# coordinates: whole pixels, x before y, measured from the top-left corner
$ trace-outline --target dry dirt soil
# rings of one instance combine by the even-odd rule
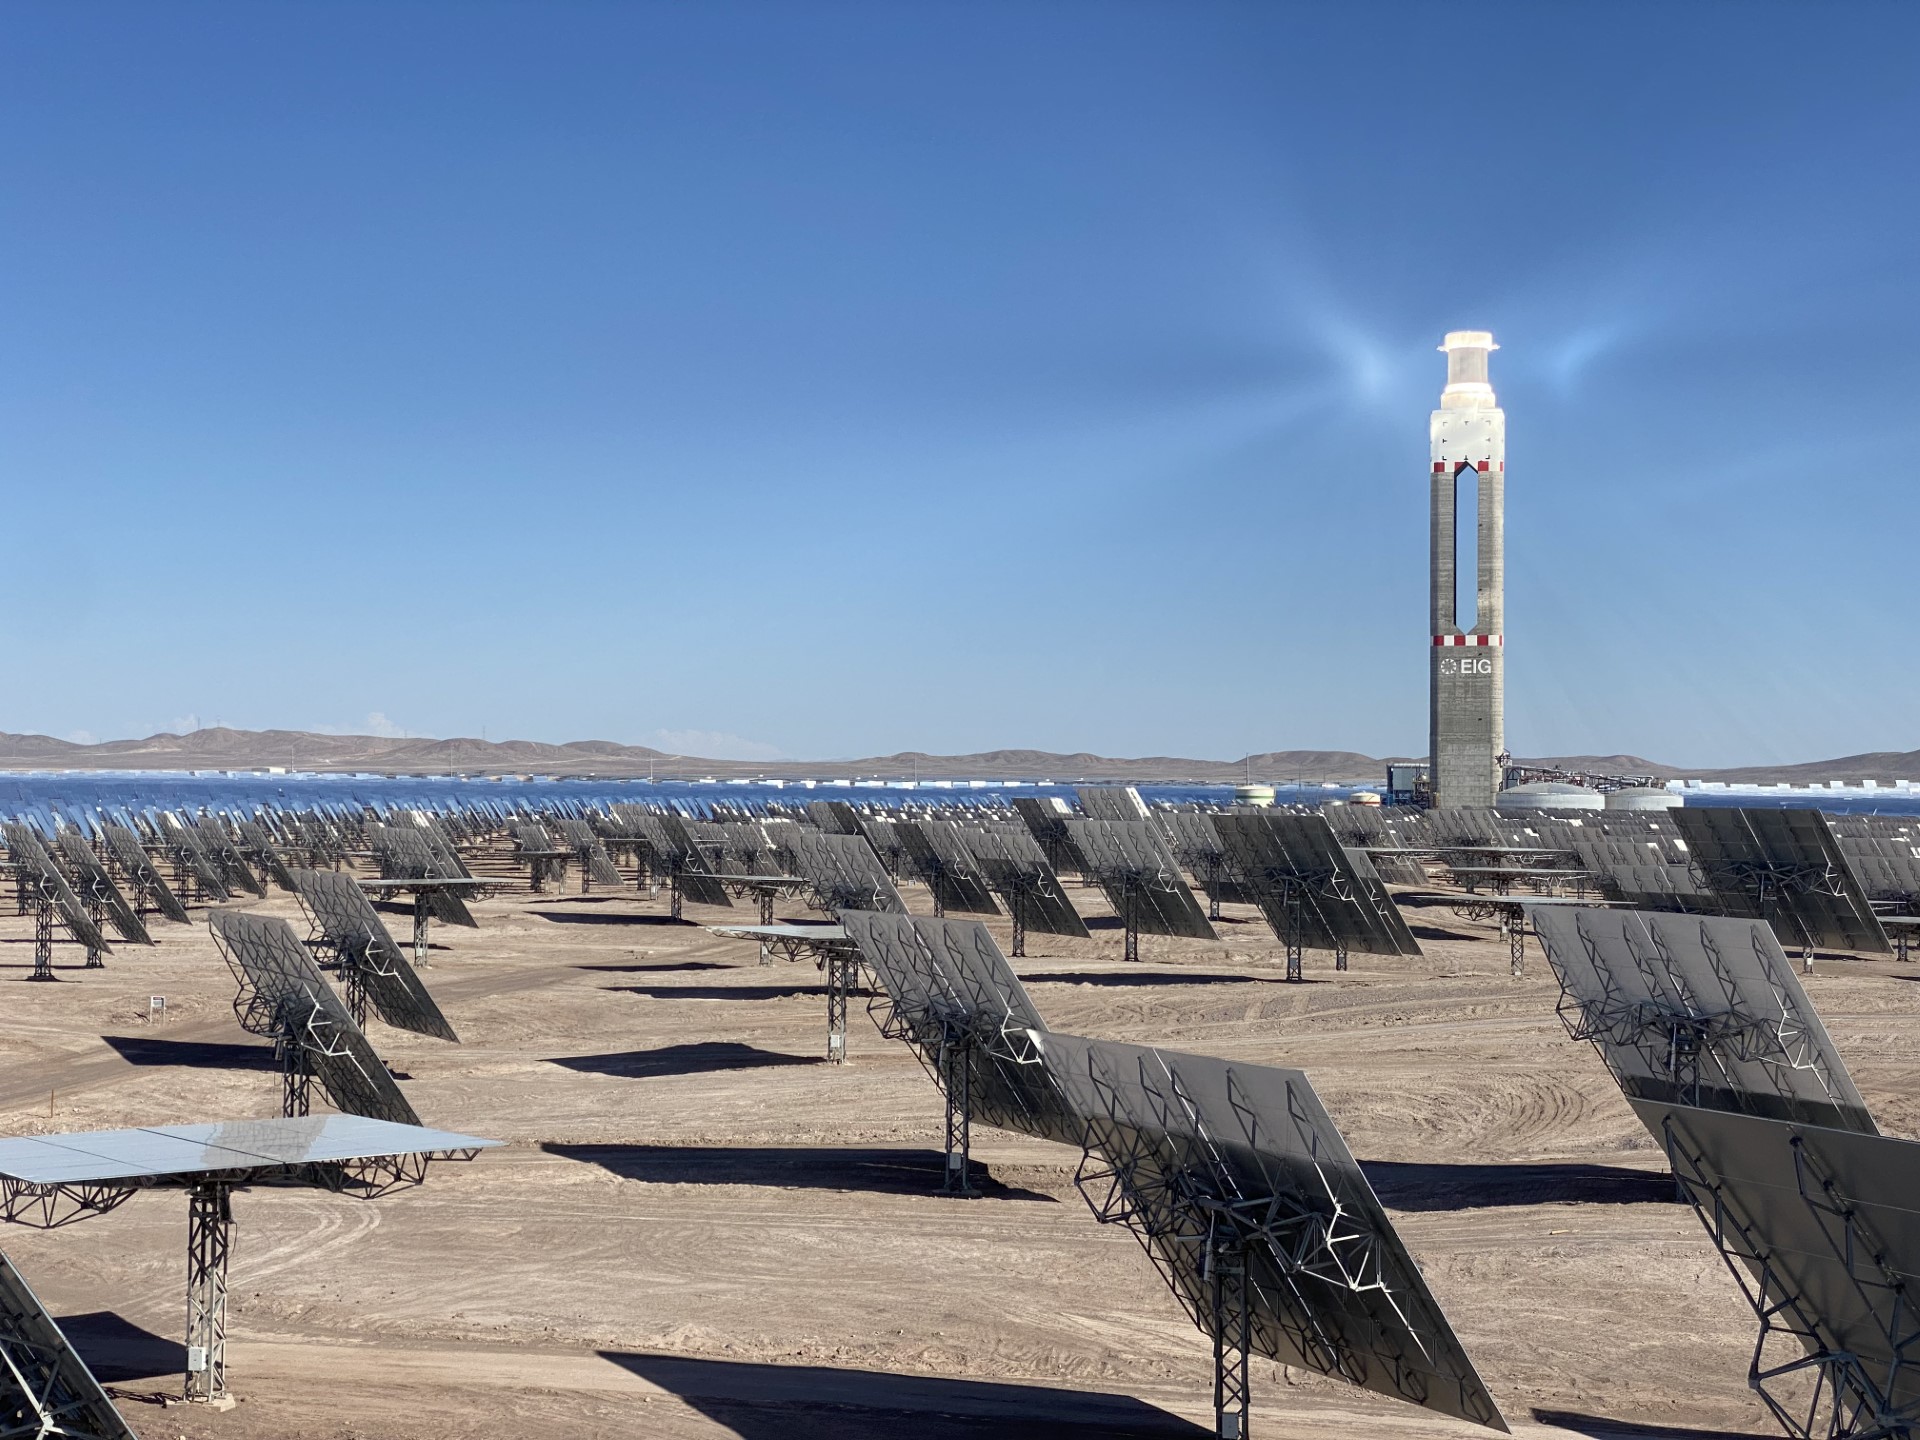
[[[847,1066],[824,1064],[824,988],[812,963],[759,964],[755,946],[702,928],[750,914],[690,908],[683,923],[632,887],[618,895],[501,896],[477,903],[478,930],[436,926],[428,982],[463,1039],[457,1046],[369,1026],[426,1122],[509,1142],[469,1163],[436,1164],[423,1187],[369,1202],[298,1190],[237,1195],[228,1378],[241,1403],[228,1412],[164,1405],[183,1369],[185,1197],[159,1191],[53,1233],[10,1226],[0,1240],[114,1391],[143,1440],[464,1436],[836,1437],[1198,1436],[1210,1422],[1209,1351],[1129,1234],[1097,1223],[1074,1187],[1075,1152],[999,1131],[976,1130],[974,1154],[990,1178],[978,1200],[939,1196],[940,1095],[909,1052],[855,1013]],[[1568,1040],[1554,1012],[1558,990],[1536,947],[1517,980],[1491,927],[1436,908],[1412,913],[1424,959],[1358,958],[1344,975],[1310,954],[1307,983],[1287,985],[1277,943],[1253,911],[1229,909],[1219,944],[1145,939],[1143,960],[1128,966],[1111,919],[1087,942],[1035,937],[1017,968],[1054,1029],[1306,1069],[1517,1433],[1687,1439],[1776,1434],[1744,1383],[1754,1320],[1691,1212],[1676,1203],[1662,1162],[1588,1045]],[[233,984],[205,929],[156,922],[157,947],[118,946],[103,970],[61,969],[63,984],[30,984],[31,921],[0,919],[0,1134],[277,1114],[271,1051],[232,1020]],[[1822,961],[1807,986],[1885,1129],[1911,1135],[1920,1121],[1920,986],[1892,962]],[[1254,1434],[1264,1437],[1465,1437],[1477,1428],[1265,1363],[1256,1367]],[[260,908],[305,923],[278,892]],[[1074,895],[1089,916],[1108,913],[1089,889]],[[144,1019],[154,994],[166,995],[168,1020]]]

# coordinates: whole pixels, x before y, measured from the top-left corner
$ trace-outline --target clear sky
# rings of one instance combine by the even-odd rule
[[[1426,747],[1426,432],[1450,327],[1495,331],[1494,379],[1508,414],[1508,737],[1515,754],[1629,751],[1697,767],[1920,747],[1920,530],[1914,475],[1920,444],[1920,5],[1888,3],[1018,3],[186,3],[12,3],[0,15],[0,431],[8,580],[0,728],[104,739],[199,723],[624,741],[742,758],[1020,747],[1216,757],[1298,746],[1418,753]]]

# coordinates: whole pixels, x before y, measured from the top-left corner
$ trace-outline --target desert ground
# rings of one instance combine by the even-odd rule
[[[435,926],[428,983],[463,1039],[457,1046],[369,1024],[426,1123],[509,1142],[469,1163],[435,1164],[424,1186],[370,1202],[300,1190],[237,1195],[228,1363],[233,1410],[163,1405],[184,1369],[185,1197],[159,1191],[55,1232],[8,1226],[0,1240],[148,1440],[447,1436],[918,1437],[1201,1435],[1211,1423],[1209,1350],[1128,1232],[1098,1224],[1074,1187],[1076,1151],[977,1127],[985,1194],[969,1201],[937,1194],[942,1104],[917,1060],[855,1010],[846,1066],[824,1064],[824,985],[811,962],[760,964],[756,946],[703,928],[754,915],[689,906],[681,923],[642,891],[533,896],[520,884],[476,904],[478,930]],[[1254,911],[1230,906],[1219,944],[1146,938],[1132,966],[1110,918],[1085,942],[1034,936],[1017,968],[1053,1029],[1306,1069],[1517,1433],[1700,1439],[1777,1433],[1744,1383],[1753,1317],[1595,1054],[1555,1018],[1557,988],[1536,944],[1518,980],[1492,927],[1435,907],[1409,912],[1426,954],[1415,961],[1309,956],[1306,984],[1286,984],[1280,946]],[[234,1023],[232,982],[198,914],[192,929],[154,919],[157,947],[118,946],[100,971],[63,949],[60,984],[29,984],[32,920],[0,915],[0,1133],[17,1134],[277,1114],[279,1090],[269,1047]],[[1824,957],[1806,985],[1885,1128],[1909,1136],[1920,1121],[1920,993],[1910,966]],[[1477,1428],[1271,1364],[1256,1364],[1255,1436],[1464,1437]],[[276,892],[259,907],[306,927],[292,898]],[[1109,913],[1092,888],[1072,892],[1089,917]],[[167,1020],[147,1021],[150,995],[166,996]]]

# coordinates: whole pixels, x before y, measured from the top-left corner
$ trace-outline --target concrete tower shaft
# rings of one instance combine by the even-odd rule
[[[1489,378],[1488,356],[1496,347],[1488,331],[1449,332],[1440,348],[1447,355],[1448,376],[1439,407],[1431,415],[1430,770],[1436,805],[1491,806],[1500,784],[1499,757],[1504,753],[1504,419]],[[1465,551],[1474,567],[1472,613],[1460,614],[1458,567]],[[1475,499],[1465,518],[1461,514],[1462,491],[1470,487]],[[1471,546],[1462,547],[1461,518],[1470,525]]]

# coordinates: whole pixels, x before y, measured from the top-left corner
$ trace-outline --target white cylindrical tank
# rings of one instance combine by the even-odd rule
[[[1600,792],[1580,786],[1557,782],[1542,782],[1518,786],[1499,792],[1495,801],[1495,808],[1502,813],[1527,813],[1548,810],[1600,811],[1606,807],[1606,797]]]
[[[1275,789],[1272,785],[1256,784],[1246,784],[1234,786],[1234,804],[1262,807],[1272,807],[1275,802]]]
[[[1683,795],[1660,788],[1636,787],[1617,791],[1605,796],[1605,808],[1609,810],[1640,811],[1652,811],[1679,808],[1683,803]]]

